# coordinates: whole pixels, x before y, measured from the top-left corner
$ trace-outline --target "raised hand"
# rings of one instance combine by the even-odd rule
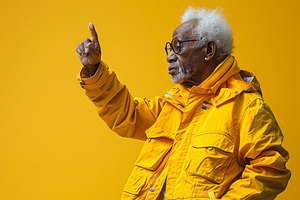
[[[82,64],[83,64],[90,75],[94,74],[95,71],[101,60],[101,50],[100,45],[98,39],[98,37],[93,24],[91,22],[89,25],[90,33],[91,31],[92,40],[88,39],[90,38],[86,38],[77,46],[76,50],[78,54],[78,56]]]

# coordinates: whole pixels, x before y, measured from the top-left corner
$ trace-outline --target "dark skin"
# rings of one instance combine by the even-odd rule
[[[207,42],[204,46],[200,48],[195,45],[196,41],[192,42],[182,43],[180,52],[176,55],[172,50],[167,57],[167,60],[169,63],[168,69],[170,70],[170,74],[173,76],[179,73],[179,66],[181,66],[183,72],[185,72],[189,69],[192,69],[192,76],[183,80],[179,83],[185,86],[190,87],[201,84],[214,70],[222,61],[224,59],[217,59],[217,48],[214,42],[212,41]],[[199,19],[192,19],[182,24],[175,30],[173,34],[173,38],[178,38],[183,40],[198,39],[193,33],[199,22]]]
[[[183,73],[190,69],[192,70],[192,76],[181,81],[180,84],[189,87],[196,86],[202,83],[214,70],[222,61],[224,59],[216,59],[217,48],[214,42],[212,41],[207,42],[204,46],[200,48],[195,45],[195,41],[193,42],[183,43],[180,52],[176,55],[172,50],[167,57],[167,61],[169,62],[168,68],[172,76],[176,75],[179,71],[179,66],[181,66]],[[90,22],[89,27],[92,38],[92,40],[85,38],[83,42],[79,43],[78,47],[76,49],[80,60],[84,67],[82,71],[82,78],[86,78],[90,77],[95,74],[101,60],[101,50],[99,41],[98,36],[93,24]],[[196,39],[193,33],[195,29],[199,22],[199,19],[192,19],[182,24],[175,30],[173,34],[173,38],[178,38],[182,40]]]
[[[89,27],[92,39],[86,38],[80,43],[76,49],[79,58],[83,66],[84,66],[82,71],[83,73],[81,74],[82,78],[87,78],[95,74],[101,60],[101,49],[100,44],[98,40],[98,36],[93,24],[91,23],[90,22]]]

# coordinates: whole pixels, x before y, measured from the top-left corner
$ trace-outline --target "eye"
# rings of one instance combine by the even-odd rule
[[[180,45],[181,47],[180,42],[178,39],[174,39],[173,41],[173,45],[172,43],[174,50],[174,52],[177,53],[180,51]]]

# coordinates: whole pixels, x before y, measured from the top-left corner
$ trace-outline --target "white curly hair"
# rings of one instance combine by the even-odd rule
[[[232,53],[234,48],[233,43],[233,36],[231,28],[224,15],[222,15],[220,7],[212,10],[205,8],[199,8],[195,9],[192,7],[188,7],[181,18],[181,22],[183,23],[187,21],[195,18],[199,20],[199,23],[195,30],[195,34],[200,41],[198,43],[199,47],[201,47],[207,43],[207,42],[212,41],[216,44],[217,48],[217,58],[223,58]]]

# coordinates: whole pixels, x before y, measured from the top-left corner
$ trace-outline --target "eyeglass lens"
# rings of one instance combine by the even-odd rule
[[[175,39],[172,40],[172,45],[174,53],[178,53],[180,50],[180,44],[179,40],[175,38]]]
[[[175,38],[176,39],[173,39],[171,43],[167,42],[166,45],[165,49],[167,54],[168,55],[171,51],[172,50],[175,52],[173,53],[178,53],[180,50],[180,45],[181,47],[180,42],[179,40]]]

